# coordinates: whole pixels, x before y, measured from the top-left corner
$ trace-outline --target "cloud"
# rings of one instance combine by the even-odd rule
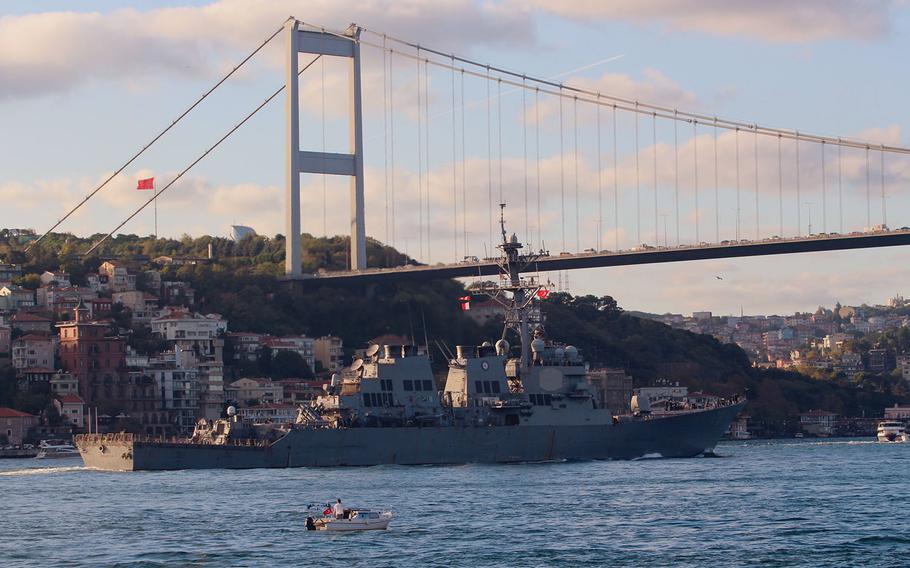
[[[644,2],[637,0],[615,0],[608,2],[597,0],[577,0],[570,2],[553,2],[546,0],[532,0],[537,7],[563,17],[588,22],[596,19],[625,21],[637,24],[662,24],[671,30],[704,32],[716,35],[748,38],[771,42],[803,43],[837,39],[844,39],[868,41],[884,37],[891,32],[890,11],[895,2],[888,0],[805,0],[798,2],[783,0],[746,0],[734,2],[723,0],[655,0]]]
[[[211,75],[224,69],[237,50],[247,51],[275,30],[291,14],[315,23],[338,29],[346,27],[353,16],[364,26],[417,41],[428,41],[438,47],[466,52],[474,45],[509,45],[527,43],[534,40],[530,16],[525,10],[507,10],[498,5],[467,0],[404,0],[391,3],[374,0],[363,3],[355,9],[331,0],[219,0],[210,4],[196,7],[161,8],[144,11],[125,9],[108,13],[88,12],[54,12],[0,17],[0,99],[66,91],[92,80],[127,80],[148,77],[156,73],[166,73],[189,77]],[[267,52],[267,60],[274,66],[284,65],[279,39]]]

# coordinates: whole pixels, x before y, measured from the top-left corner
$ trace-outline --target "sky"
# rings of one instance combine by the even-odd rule
[[[910,156],[871,151],[867,169],[864,151],[762,137],[618,111],[614,122],[612,108],[536,90],[475,76],[477,69],[457,64],[454,74],[439,57],[421,69],[411,50],[389,40],[391,36],[533,77],[686,112],[908,148],[907,111],[910,10],[905,2],[832,0],[764,1],[676,0],[596,2],[421,0],[345,2],[339,0],[97,1],[6,0],[0,4],[0,226],[46,230],[291,16],[327,29],[344,29],[352,21],[368,30],[363,36],[364,147],[367,233],[431,264],[487,254],[496,202],[505,201],[508,226],[536,250],[626,249],[641,243],[682,243],[803,234],[810,232],[850,232],[886,221],[892,227],[910,225],[910,200],[903,193],[910,176]],[[882,303],[905,290],[910,275],[904,247],[587,270],[548,276],[573,293],[612,294],[624,308],[654,312],[786,313],[834,304]],[[284,234],[284,95],[272,102],[162,195],[157,206],[159,235],[228,235],[230,224],[245,224],[266,235]],[[284,82],[284,36],[280,35],[58,229],[81,235],[110,232],[149,197],[136,189],[136,179],[154,176],[159,189]],[[300,149],[348,151],[347,61],[324,57],[300,76]],[[349,226],[349,179],[302,174],[302,230],[317,235],[346,234]],[[145,235],[154,232],[152,209],[140,213],[120,231]],[[382,55],[382,33],[396,53]]]

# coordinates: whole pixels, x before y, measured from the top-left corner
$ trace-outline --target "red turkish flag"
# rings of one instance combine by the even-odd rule
[[[540,288],[536,293],[537,297],[541,300],[543,300],[547,298],[550,292],[549,290],[545,288]]]
[[[154,190],[154,177],[150,177],[152,178],[140,179],[138,181],[137,190]]]

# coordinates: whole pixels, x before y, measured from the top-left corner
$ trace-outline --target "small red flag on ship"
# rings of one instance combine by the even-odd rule
[[[152,178],[140,179],[138,181],[137,190],[154,190],[154,177],[150,177]]]
[[[548,289],[544,288],[540,288],[536,293],[537,297],[541,300],[545,300],[548,296],[550,292]]]
[[[459,298],[459,300],[461,303],[461,307],[462,311],[466,311],[470,309],[470,304],[471,296],[464,296]]]

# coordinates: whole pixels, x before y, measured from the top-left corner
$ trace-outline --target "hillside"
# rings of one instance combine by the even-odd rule
[[[274,278],[283,271],[283,237],[249,236],[238,242],[215,237],[156,239],[127,235],[115,239],[104,255],[143,262],[160,255],[204,257],[211,242],[214,254],[212,263],[163,268],[164,278],[191,282],[196,291],[198,311],[219,313],[228,319],[231,330],[268,332],[273,334],[340,335],[349,351],[364,344],[368,339],[386,333],[397,333],[423,340],[424,334],[451,347],[497,338],[502,331],[495,321],[482,328],[461,314],[458,298],[465,290],[458,281],[439,281],[430,286],[423,284],[324,285],[298,290]],[[675,329],[655,321],[624,314],[612,297],[576,296],[558,293],[542,303],[551,337],[578,346],[592,366],[622,367],[633,375],[636,385],[645,385],[663,377],[697,389],[724,395],[745,392],[750,400],[749,414],[775,432],[785,429],[787,419],[796,413],[819,407],[850,416],[879,416],[884,406],[908,399],[905,387],[891,382],[864,381],[861,385],[814,379],[797,373],[752,368],[746,354],[736,345],[720,343],[713,337]],[[101,262],[101,257],[79,259],[75,252],[86,249],[90,240],[59,234],[51,236],[26,257],[19,245],[0,234],[0,258],[23,263],[27,273],[64,267],[78,283]],[[346,263],[347,238],[322,239],[303,235],[304,270],[339,269]],[[371,266],[401,265],[409,260],[402,254],[371,239],[367,246]],[[444,358],[434,349],[437,369],[443,369]]]

